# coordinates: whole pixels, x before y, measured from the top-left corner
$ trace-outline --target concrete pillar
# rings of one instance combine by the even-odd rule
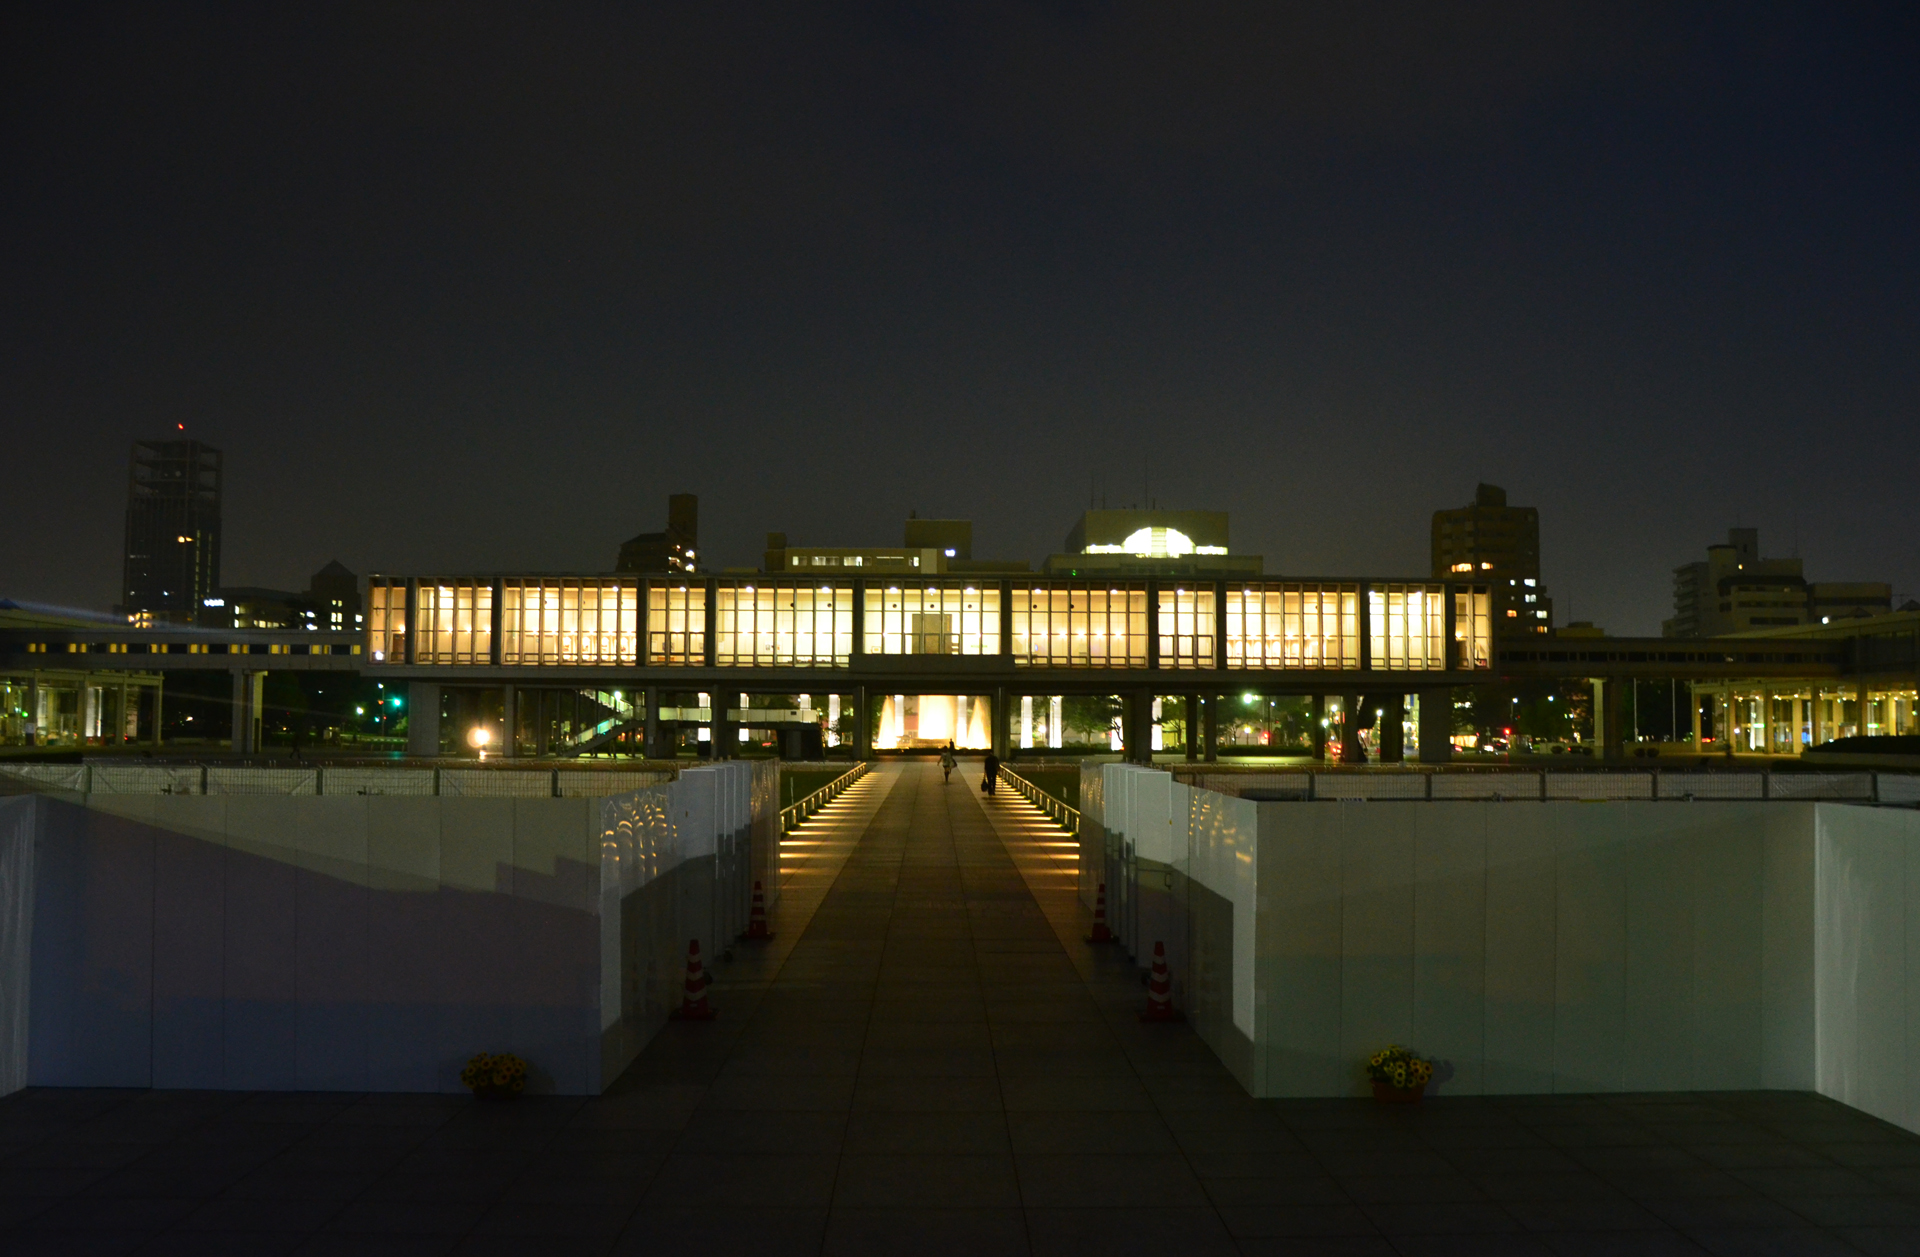
[[[1188,694],[1185,699],[1185,739],[1184,759],[1189,763],[1196,762],[1199,754],[1201,719],[1201,700],[1198,695]]]
[[[41,714],[41,697],[42,693],[39,676],[36,671],[29,679],[27,700],[28,722],[26,745],[31,746],[42,744],[44,740],[44,731]],[[156,745],[158,736],[158,720],[156,716]]]
[[[1312,756],[1314,761],[1324,763],[1326,758],[1327,736],[1327,711],[1326,696],[1321,694],[1312,695],[1310,725]]]
[[[1024,751],[1033,748],[1033,696],[1027,695],[1020,698],[1020,723],[1021,733],[1019,749]]]
[[[1870,736],[1873,731],[1873,722],[1872,695],[1868,686],[1863,682],[1857,688],[1859,716],[1857,732],[1859,736]]]
[[[1404,695],[1394,693],[1383,697],[1376,705],[1381,711],[1377,733],[1377,743],[1380,749],[1380,763],[1404,763]]]
[[[1217,728],[1219,695],[1210,693],[1203,697],[1203,723],[1202,730],[1204,762],[1213,763],[1218,760],[1218,733]]]
[[[1345,764],[1357,764],[1365,762],[1363,746],[1360,739],[1361,727],[1364,721],[1366,709],[1362,695],[1349,694],[1342,697],[1343,722],[1340,752],[1341,762]]]
[[[503,687],[502,706],[502,732],[501,755],[505,758],[518,758],[517,729],[517,688],[509,684]],[[498,639],[496,635],[496,651],[498,648]]]
[[[234,712],[235,724],[232,740],[233,748],[237,753],[251,755],[260,752],[262,740],[262,711],[264,692],[265,673],[240,670],[234,673]]]
[[[1132,763],[1148,764],[1152,762],[1151,729],[1152,725],[1151,714],[1153,698],[1152,690],[1134,690],[1127,695],[1125,726],[1123,731],[1125,759]]]
[[[413,681],[408,683],[407,707],[408,729],[407,755],[416,758],[434,758],[440,754],[440,726],[441,686],[434,682]]]
[[[855,687],[854,700],[854,720],[853,749],[854,757],[861,761],[873,759],[870,693],[864,684]]]
[[[153,698],[152,707],[152,723],[150,743],[156,749],[161,748],[163,739],[162,730],[164,683],[164,674],[161,674],[161,680],[152,687]],[[32,711],[30,690],[29,712]]]
[[[661,745],[661,732],[659,715],[660,691],[658,686],[649,686],[642,691],[641,700],[644,704],[643,727],[644,753],[648,758],[666,758],[665,752]]]
[[[1598,743],[1597,756],[1609,761],[1621,760],[1623,749],[1622,742],[1624,718],[1622,686],[1602,678],[1592,678],[1591,683],[1593,690],[1593,718],[1595,739]]]
[[[235,755],[251,753],[251,715],[249,710],[250,686],[251,675],[242,669],[231,672],[230,727],[230,748]]]
[[[1448,690],[1426,690],[1419,694],[1419,759],[1421,763],[1436,764],[1449,762],[1451,755],[1452,693]]]
[[[990,728],[990,745],[995,756],[1003,761],[1009,759],[1008,736],[1010,720],[1010,702],[1007,689],[1003,686],[996,688],[991,696],[989,712]]]
[[[731,705],[738,695],[716,690],[710,695],[711,711],[709,758],[715,762],[737,758],[738,738],[736,723],[731,715]]]

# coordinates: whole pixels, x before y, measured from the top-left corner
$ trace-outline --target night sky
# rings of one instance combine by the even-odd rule
[[[701,495],[703,559],[755,565],[768,529],[802,544],[897,544],[907,511],[975,519],[976,555],[1033,558],[1055,550],[1088,500],[1231,511],[1234,547],[1286,575],[1424,575],[1430,511],[1467,502],[1481,479],[1542,510],[1544,567],[1560,616],[1651,634],[1670,609],[1670,571],[1736,524],[1760,526],[1765,552],[1803,555],[1811,579],[1890,579],[1899,597],[1919,596],[1920,114],[1916,6],[1340,5],[1223,7],[1165,4],[427,6],[383,5],[10,6],[0,22],[0,395],[7,508],[0,595],[105,609],[117,596],[128,442],[184,424],[226,451],[225,582],[294,586],[331,557],[367,571],[606,570],[625,536],[662,527],[669,491]]]

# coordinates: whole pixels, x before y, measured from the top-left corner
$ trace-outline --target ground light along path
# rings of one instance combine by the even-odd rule
[[[1920,1140],[1831,1101],[1791,1092],[1435,1099],[1413,1111],[1363,1100],[1251,1101],[1187,1026],[1142,1026],[1139,974],[1113,947],[1091,948],[1059,832],[1010,791],[983,801],[971,770],[944,786],[932,764],[884,763],[789,838],[770,943],[710,946],[718,1022],[669,1024],[606,1095],[481,1104],[453,1095],[213,1093],[30,1089],[0,1101],[0,1253],[811,1254],[1499,1254],[1920,1252]]]

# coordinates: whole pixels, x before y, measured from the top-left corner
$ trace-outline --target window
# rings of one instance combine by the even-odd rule
[[[1457,644],[1458,664],[1463,669],[1489,668],[1491,664],[1490,592],[1484,585],[1455,589],[1455,640]]]
[[[722,585],[716,591],[715,633],[717,666],[849,666],[852,647],[852,591],[850,587],[816,586],[777,581]]]
[[[637,662],[638,612],[638,586],[590,579],[530,578],[506,580],[502,589],[502,664],[562,666]]]
[[[680,584],[653,583],[648,586],[647,620],[647,663],[655,665],[678,666],[703,666],[705,662],[705,587]]]
[[[1157,598],[1159,667],[1171,669],[1214,668],[1215,632],[1215,611],[1213,588],[1187,589],[1159,589]]]
[[[493,589],[491,581],[458,580],[422,581],[417,588],[416,609],[419,631],[414,662],[425,664],[464,665],[492,663]]]
[[[892,583],[872,582],[866,586],[864,601],[864,652],[883,655],[921,654],[995,655],[1000,653],[1000,590],[993,586],[973,586],[904,581]]]
[[[1444,586],[1388,584],[1369,588],[1370,667],[1374,670],[1444,670],[1446,663]]]
[[[1359,668],[1359,589],[1357,584],[1304,585],[1286,584],[1227,590],[1225,635],[1227,668],[1337,670]]]
[[[368,630],[371,659],[377,663],[404,663],[406,659],[406,588],[404,582],[392,582],[375,577],[369,580]]]
[[[1140,586],[1094,588],[1088,585],[1055,585],[1044,588],[1015,588],[1011,594],[1011,636],[1016,666],[1066,668],[1145,667],[1147,654],[1146,591]]]

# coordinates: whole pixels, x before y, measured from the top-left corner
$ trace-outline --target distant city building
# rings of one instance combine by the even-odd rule
[[[1887,614],[1893,610],[1891,585],[1878,582],[1806,582],[1800,558],[1761,558],[1756,528],[1730,528],[1727,542],[1709,546],[1706,559],[1674,568],[1674,617],[1663,622],[1663,637],[1717,636]]]
[[[1495,597],[1494,620],[1500,631],[1545,634],[1552,631],[1553,605],[1540,578],[1539,518],[1537,508],[1508,506],[1506,491],[1497,485],[1479,484],[1474,502],[1461,508],[1435,511],[1431,526],[1431,574],[1437,579],[1484,579],[1492,584]]]
[[[1042,569],[1051,576],[1237,578],[1258,575],[1264,570],[1261,555],[1231,555],[1228,536],[1229,518],[1227,512],[1123,509],[1085,511],[1066,538],[1063,552],[1048,556]]]
[[[905,522],[903,545],[891,547],[791,547],[784,532],[768,532],[761,571],[768,573],[803,574],[811,572],[823,574],[853,571],[870,574],[931,575],[935,574],[1016,573],[1031,570],[1025,561],[975,560],[971,553],[971,520],[921,519],[914,515]]]
[[[662,531],[636,535],[621,545],[614,570],[621,572],[657,573],[692,573],[698,570],[697,551],[697,495],[681,493],[670,495],[667,527]]]
[[[359,632],[364,626],[358,577],[337,560],[332,560],[311,578],[308,590],[302,592],[256,587],[227,586],[203,601],[199,624],[240,629],[300,630],[322,632]]]
[[[132,448],[125,527],[122,597],[118,610],[136,625],[198,624],[205,599],[216,596],[220,578],[222,459],[220,451],[197,440],[135,441]]]

